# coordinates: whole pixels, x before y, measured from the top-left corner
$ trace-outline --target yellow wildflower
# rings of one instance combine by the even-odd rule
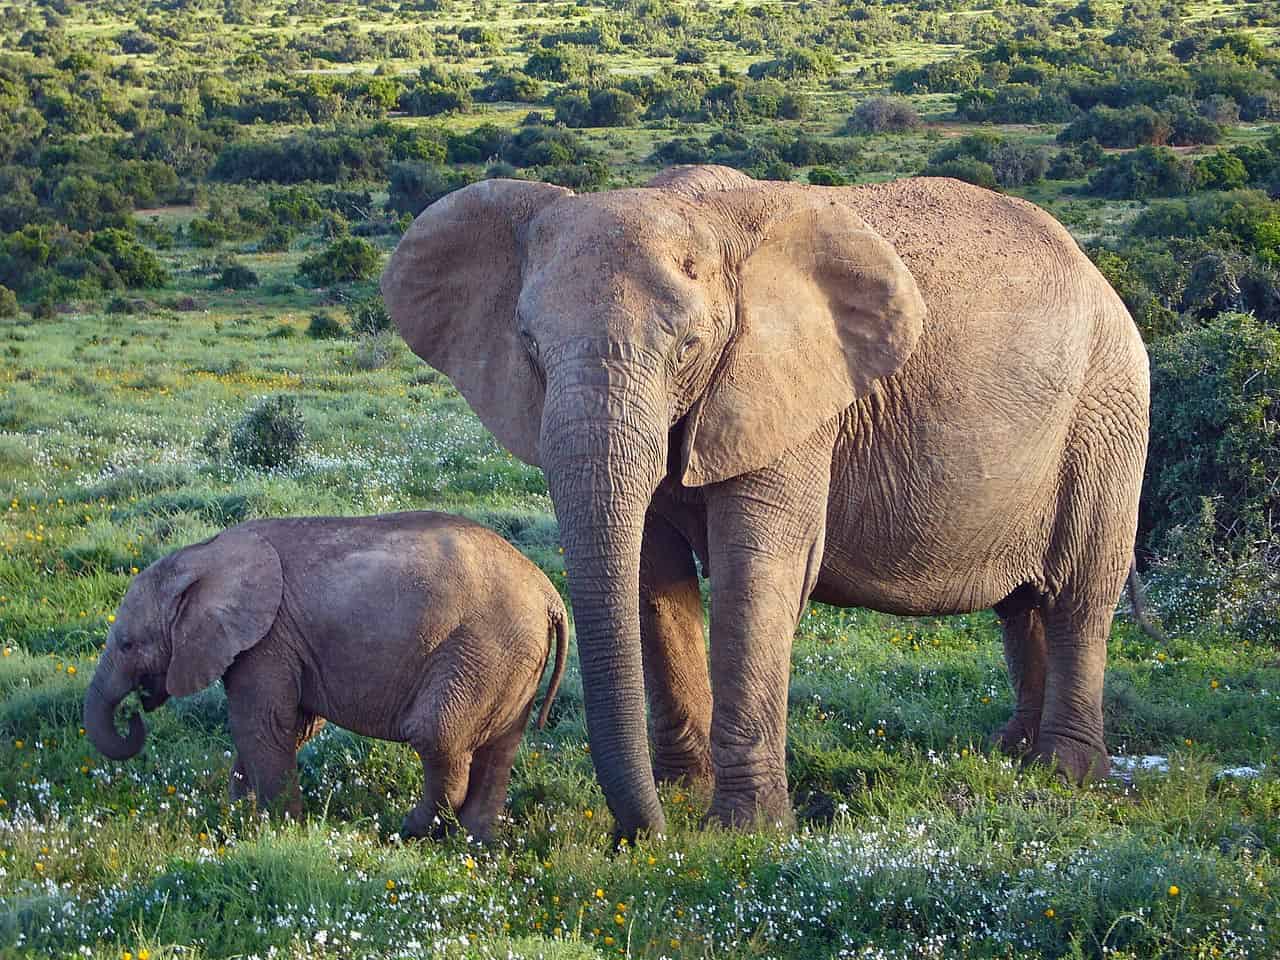
[[[1180,888],[1176,885],[1171,885],[1168,889],[1168,895],[1171,897],[1177,897],[1180,893]]]
[[[1055,912],[1054,908],[1050,907],[1044,911],[1044,916],[1049,919],[1053,919],[1055,916]]]

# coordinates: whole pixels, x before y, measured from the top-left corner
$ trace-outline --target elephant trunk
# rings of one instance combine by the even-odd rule
[[[128,760],[142,750],[146,734],[145,725],[140,715],[135,714],[130,718],[128,735],[122,737],[115,727],[115,713],[120,703],[132,688],[132,681],[117,668],[113,658],[108,654],[102,660],[86,693],[84,703],[84,724],[87,735],[98,750],[112,760]]]
[[[542,431],[542,460],[559,523],[569,582],[583,682],[586,717],[593,762],[620,837],[633,838],[641,829],[659,834],[666,828],[649,758],[639,617],[639,578],[641,543],[645,512],[664,470],[666,458],[666,423],[652,411],[666,411],[647,396],[609,384],[609,368],[597,365],[549,384]]]

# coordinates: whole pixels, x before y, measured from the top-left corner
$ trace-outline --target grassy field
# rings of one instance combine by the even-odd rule
[[[805,617],[794,653],[789,765],[800,826],[795,833],[740,836],[696,829],[704,798],[665,790],[671,835],[614,855],[609,846],[610,819],[592,775],[577,676],[572,670],[547,731],[528,735],[516,765],[508,820],[490,849],[452,841],[401,845],[395,830],[418,788],[419,764],[407,747],[367,741],[330,727],[300,755],[307,814],[302,824],[275,823],[225,799],[231,753],[219,687],[154,713],[145,754],[120,765],[97,756],[80,732],[79,703],[114,606],[134,572],[165,552],[248,516],[441,508],[463,511],[503,531],[563,585],[563,569],[541,476],[498,450],[448,384],[393,342],[386,366],[359,370],[351,340],[313,341],[264,264],[262,293],[216,295],[186,282],[201,308],[183,313],[158,305],[143,315],[68,314],[6,325],[0,388],[0,544],[0,955],[17,957],[452,956],[818,957],[1107,956],[1265,957],[1280,950],[1280,779],[1280,667],[1274,650],[1202,635],[1155,645],[1122,621],[1114,629],[1107,694],[1110,744],[1115,754],[1167,756],[1168,772],[1144,771],[1081,791],[983,751],[982,740],[1011,708],[996,628],[990,615],[914,621],[815,606]],[[308,431],[303,457],[291,468],[259,473],[229,464],[211,440],[257,397],[284,391],[298,398]],[[1261,768],[1262,777],[1219,776],[1224,766]]]
[[[894,69],[979,53],[999,40],[1103,36],[1157,16],[1144,2],[999,4],[591,3],[294,0],[265,3],[59,0],[0,9],[0,37],[18,53],[0,58],[0,99],[37,150],[0,156],[0,214],[31,185],[11,172],[20,163],[53,171],[31,209],[52,217],[94,216],[57,196],[63,169],[89,180],[108,150],[174,118],[217,132],[207,160],[184,173],[183,186],[127,223],[169,274],[163,286],[65,296],[30,290],[0,323],[0,960],[426,957],[593,958],[1260,958],[1280,957],[1280,652],[1237,626],[1180,629],[1158,644],[1118,617],[1110,645],[1105,711],[1116,776],[1083,790],[985,751],[985,737],[1009,715],[1011,700],[994,616],[904,619],[814,605],[803,618],[793,653],[788,759],[797,829],[741,835],[698,828],[708,797],[664,787],[669,835],[614,851],[611,819],[593,774],[575,658],[546,730],[527,733],[496,842],[401,843],[397,831],[421,784],[413,751],[328,727],[300,753],[305,818],[291,823],[226,799],[232,749],[220,685],[152,713],[145,753],[124,764],[104,760],[82,734],[81,698],[129,579],[165,553],[250,517],[439,509],[461,512],[504,534],[564,588],[565,572],[543,476],[501,451],[448,382],[391,335],[310,337],[316,314],[346,323],[344,301],[372,293],[369,282],[320,289],[298,277],[299,263],[328,246],[317,215],[264,253],[267,218],[202,247],[190,226],[219,208],[247,222],[285,194],[286,186],[206,176],[227,144],[351,130],[368,137],[374,113],[231,123],[235,105],[276,81],[353,74],[415,78],[426,63],[479,76],[491,66],[524,66],[549,33],[639,25],[636,38],[600,49],[568,40],[590,69],[568,81],[547,82],[542,103],[475,103],[466,112],[424,118],[378,112],[394,129],[458,134],[492,123],[512,133],[534,109],[550,117],[560,94],[671,68],[691,45],[705,53],[709,82],[832,36],[833,71],[785,84],[813,101],[795,120],[742,111],[573,131],[607,167],[607,186],[640,184],[655,173],[654,147],[680,137],[808,138],[848,150],[834,166],[852,182],[915,174],[944,145],[981,131],[1054,152],[1061,123],[981,125],[955,119],[955,93],[911,93],[924,125],[899,135],[851,135],[845,123],[859,100],[886,90]],[[1119,237],[1149,203],[1087,195],[1081,173],[1010,189],[1052,210],[1082,242]],[[229,438],[262,398],[294,399],[306,430],[297,458],[268,470],[237,463]],[[1151,42],[1161,49],[1195,25],[1229,19],[1242,34],[1270,44],[1277,31],[1272,5],[1202,0],[1157,11],[1170,27]],[[329,29],[358,39],[425,32],[431,51],[378,59],[328,59],[304,51]],[[301,192],[370,191],[373,205],[353,221],[385,255],[396,242],[395,219],[382,213],[390,176],[305,184]],[[1277,124],[1226,122],[1223,147],[1265,143]],[[253,270],[258,285],[236,292],[216,281],[232,262]],[[142,24],[155,49],[128,53],[118,37]],[[536,177],[563,164],[538,160],[514,173]],[[495,36],[465,41],[457,29],[478,24]],[[87,258],[58,266],[72,280],[92,265]],[[491,157],[452,165],[480,178]],[[804,181],[814,166],[789,160],[785,174]],[[181,129],[167,142],[179,164],[187,143]],[[116,97],[109,123],[87,106]],[[30,79],[30,111],[10,96]]]

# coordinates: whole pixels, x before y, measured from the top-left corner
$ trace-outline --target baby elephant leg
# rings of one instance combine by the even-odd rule
[[[472,764],[471,754],[442,753],[434,743],[414,745],[422,760],[424,780],[422,799],[405,817],[401,832],[404,837],[438,837],[444,834],[454,813],[462,808],[466,797],[469,772]]]
[[[472,836],[484,843],[492,839],[494,823],[504,808],[513,763],[527,723],[529,712],[527,707],[513,727],[475,752],[465,801],[458,815],[460,824]]]

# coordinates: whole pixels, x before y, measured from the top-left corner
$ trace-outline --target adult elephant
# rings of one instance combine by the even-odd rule
[[[915,616],[997,610],[1017,701],[1014,717],[995,737],[1084,781],[1107,771],[1101,701],[1107,635],[1131,557],[1148,428],[1148,364],[1141,338],[1120,300],[1061,225],[1029,203],[940,178],[831,189],[758,182],[723,167],[668,170],[647,187],[580,196],[546,184],[492,179],[455,192],[424,210],[401,241],[381,281],[389,312],[414,352],[448,375],[501,444],[546,473],[565,548],[595,768],[622,836],[665,826],[653,777],[715,778],[709,817],[728,824],[788,816],[785,727],[791,639],[807,599]],[[694,555],[712,582],[709,676]],[[647,688],[655,754],[652,768],[646,737]]]

